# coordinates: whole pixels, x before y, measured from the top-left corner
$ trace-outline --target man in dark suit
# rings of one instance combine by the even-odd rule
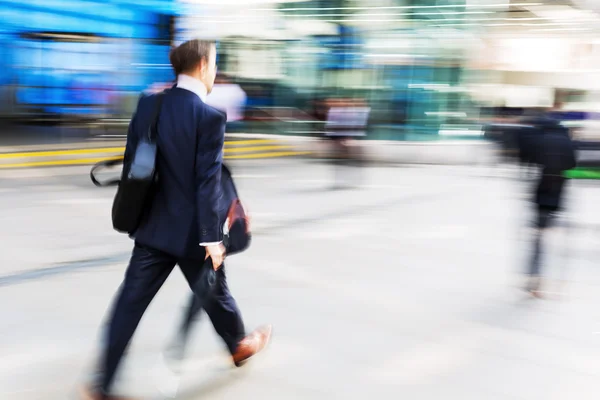
[[[95,386],[84,390],[84,397],[90,399],[110,399],[110,389],[120,362],[134,332],[149,304],[176,265],[180,267],[192,289],[208,256],[218,274],[215,289],[204,309],[230,352],[235,365],[239,365],[264,348],[270,338],[271,326],[262,327],[247,336],[236,303],[228,290],[223,263],[225,254],[222,242],[222,223],[219,219],[221,189],[220,184],[226,115],[205,104],[204,100],[212,88],[216,73],[216,48],[213,42],[193,40],[182,44],[171,52],[170,61],[178,78],[176,86],[165,92],[159,115],[157,140],[158,148],[157,172],[159,177],[156,192],[144,218],[134,235],[135,243],[128,269],[109,318],[106,346],[100,360],[100,377]],[[140,98],[136,112],[130,124],[125,154],[125,162],[131,158],[140,137],[147,134],[159,94]]]

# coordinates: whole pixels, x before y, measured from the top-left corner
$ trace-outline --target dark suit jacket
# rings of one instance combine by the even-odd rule
[[[181,258],[202,258],[205,250],[198,244],[206,242],[217,242],[222,240],[220,213],[222,192],[221,185],[221,173],[226,115],[202,102],[197,95],[187,90],[174,87],[166,92],[161,109],[158,125],[158,152],[157,167],[158,181],[156,192],[138,229],[132,236],[139,243]],[[140,137],[148,133],[157,99],[156,94],[140,98],[136,112],[130,124],[125,154],[126,161],[130,158]]]

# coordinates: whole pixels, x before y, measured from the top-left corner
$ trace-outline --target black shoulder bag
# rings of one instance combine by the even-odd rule
[[[164,92],[156,94],[156,103],[153,116],[147,134],[141,137],[131,158],[124,163],[122,174],[112,208],[112,220],[114,229],[122,233],[132,234],[136,231],[147,208],[151,201],[158,177],[156,172],[158,122],[164,96]]]

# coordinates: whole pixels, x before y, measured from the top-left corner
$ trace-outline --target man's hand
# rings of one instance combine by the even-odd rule
[[[225,256],[225,247],[221,243],[216,245],[210,245],[205,247],[206,253],[206,258],[211,257],[211,258],[213,264],[213,268],[216,272],[220,268],[223,263]]]

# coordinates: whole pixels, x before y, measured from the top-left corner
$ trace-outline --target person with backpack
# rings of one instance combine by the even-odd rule
[[[105,344],[99,362],[99,373],[96,381],[82,389],[81,398],[93,400],[117,399],[111,393],[115,375],[131,339],[145,311],[176,265],[179,266],[195,295],[204,300],[203,307],[227,347],[234,365],[238,366],[264,348],[270,340],[271,326],[263,326],[247,336],[238,307],[227,286],[224,263],[225,253],[222,210],[229,205],[221,203],[224,197],[222,183],[224,134],[226,115],[205,103],[206,96],[212,91],[216,73],[216,47],[213,41],[190,40],[171,50],[170,61],[177,77],[177,85],[162,93],[141,97],[129,128],[123,163],[123,172],[113,207],[113,226],[118,230],[129,234],[135,242],[128,268],[109,316]],[[208,277],[208,285],[201,285],[203,277]]]
[[[548,116],[543,115],[526,119],[522,122],[530,127],[528,131],[522,133],[520,140],[521,157],[540,166],[541,170],[533,191],[532,202],[534,206],[535,216],[533,246],[527,270],[527,283],[525,288],[533,297],[542,297],[542,266],[543,240],[548,229],[552,227],[558,215],[564,206],[564,196],[566,181],[564,172],[576,166],[575,146],[570,136],[568,129],[561,125],[559,121]]]

